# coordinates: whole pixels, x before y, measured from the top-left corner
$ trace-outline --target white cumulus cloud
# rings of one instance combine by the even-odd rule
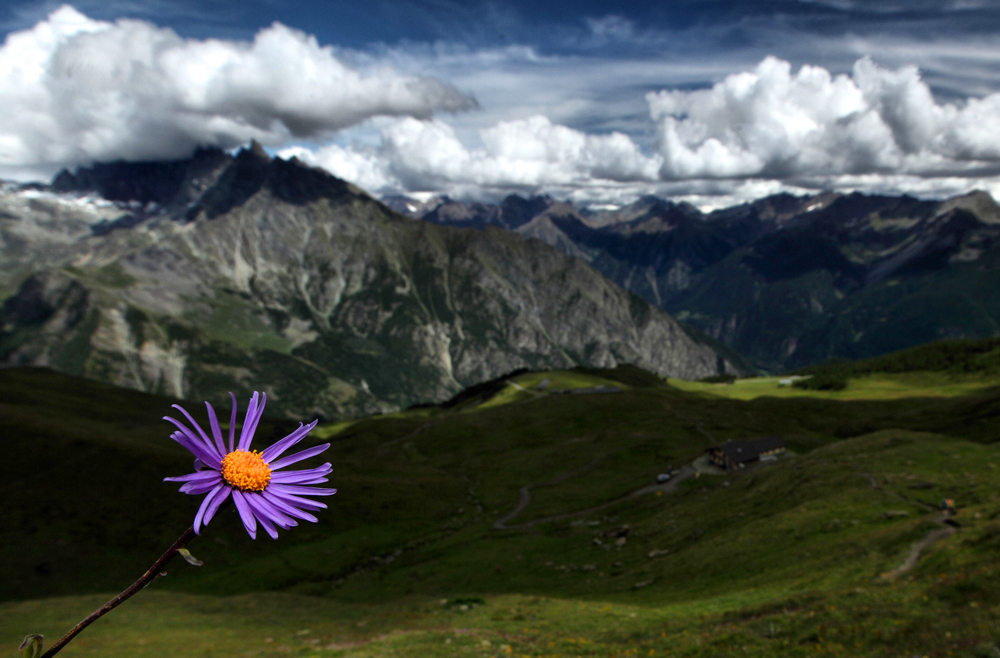
[[[0,93],[4,106],[0,116],[0,171],[53,168],[98,160],[182,157],[198,145],[235,146],[253,139],[278,147],[295,138],[318,140],[375,116],[409,116],[428,119],[437,111],[459,111],[475,107],[475,101],[448,84],[432,78],[401,74],[385,66],[363,74],[347,65],[328,47],[320,47],[315,38],[277,23],[259,32],[252,42],[184,39],[171,30],[138,20],[120,20],[113,23],[92,20],[65,4],[29,30],[9,34],[0,49]]]
[[[0,47],[0,177],[48,176],[59,168],[98,161],[180,158],[199,145],[233,147],[255,139],[377,193],[440,192],[460,198],[496,199],[510,193],[546,193],[584,203],[625,203],[642,194],[659,194],[710,205],[783,190],[799,193],[830,189],[931,195],[1000,188],[1000,92],[940,101],[916,66],[899,66],[908,50],[891,59],[898,68],[883,68],[868,57],[843,59],[844,73],[769,57],[739,73],[740,61],[542,57],[524,45],[479,51],[443,44],[347,51],[319,45],[315,38],[277,23],[259,32],[252,41],[184,39],[172,30],[139,20],[96,21],[65,4],[29,30],[10,33]],[[589,22],[589,36],[602,42],[633,42],[644,34],[624,18],[610,16]],[[483,100],[483,111],[442,119],[440,113],[473,109],[477,103],[448,80]],[[691,85],[707,78],[714,85],[691,90]]]
[[[762,177],[784,180],[814,176],[851,175],[874,173],[926,176],[957,175],[996,166],[1000,157],[1000,94],[991,94],[981,99],[971,98],[962,104],[938,104],[915,67],[886,70],[864,57],[856,62],[851,75],[834,75],[822,67],[804,66],[793,74],[790,63],[768,56],[751,71],[731,75],[707,89],[691,91],[666,90],[646,95],[652,119],[658,123],[662,179]]]
[[[377,193],[438,192],[464,198],[494,199],[508,193],[546,193],[586,203],[621,203],[649,193],[688,199],[705,207],[752,198],[754,194],[787,191],[801,194],[827,189],[930,196],[960,194],[974,188],[1000,190],[1000,93],[953,103],[938,103],[915,67],[882,68],[866,57],[856,61],[850,73],[837,75],[819,66],[803,66],[795,72],[789,63],[770,56],[748,71],[731,74],[709,88],[648,93],[646,99],[657,141],[647,152],[622,131],[597,135],[561,125],[540,114],[523,119],[498,121],[477,131],[478,143],[469,146],[449,122],[403,118],[385,123],[375,146],[329,146],[308,152],[300,148],[286,151]]]
[[[387,162],[372,149],[363,147],[345,147],[335,144],[312,149],[301,146],[292,146],[279,150],[275,155],[285,159],[295,158],[309,165],[322,168],[336,176],[352,183],[371,193],[378,194],[403,192],[407,189],[388,169]]]
[[[329,146],[311,151],[298,147],[278,151],[281,157],[293,156],[322,167],[376,193],[416,191],[442,191],[453,195],[491,197],[514,191],[567,190],[582,188],[628,187],[638,183],[655,182],[661,162],[658,156],[646,156],[629,137],[621,133],[592,135],[553,123],[544,116],[537,115],[525,119],[500,122],[479,131],[480,148],[468,148],[450,125],[440,120],[399,119],[382,128],[380,144],[377,148]]]

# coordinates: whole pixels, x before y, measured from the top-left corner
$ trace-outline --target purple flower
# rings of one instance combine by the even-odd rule
[[[317,522],[316,517],[306,511],[327,508],[325,504],[302,497],[332,495],[337,489],[308,486],[328,482],[326,477],[332,470],[330,462],[309,470],[274,472],[280,469],[318,454],[330,447],[329,443],[307,449],[280,459],[281,455],[304,438],[316,425],[318,420],[303,426],[261,452],[248,450],[266,402],[266,395],[254,392],[250,400],[238,443],[234,444],[237,407],[235,396],[231,393],[232,407],[227,451],[214,410],[206,401],[207,412],[212,434],[212,440],[186,410],[173,404],[193,426],[194,431],[174,418],[164,417],[178,428],[170,437],[195,455],[195,473],[164,479],[183,483],[180,492],[196,495],[207,493],[198,510],[192,527],[197,535],[202,525],[207,525],[219,508],[231,495],[248,534],[255,540],[257,521],[272,538],[277,538],[276,526],[287,530],[298,523],[295,519]]]

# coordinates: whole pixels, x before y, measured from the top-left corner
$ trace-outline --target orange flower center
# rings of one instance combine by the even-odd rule
[[[227,483],[238,490],[256,492],[263,491],[270,481],[271,471],[264,462],[259,451],[234,450],[224,457],[221,463],[220,473]]]

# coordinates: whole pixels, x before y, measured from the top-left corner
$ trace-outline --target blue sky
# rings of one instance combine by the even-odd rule
[[[254,137],[285,158],[293,155],[351,180],[375,193],[447,194],[478,199],[542,192],[587,203],[624,203],[642,193],[658,193],[713,207],[784,190],[801,193],[832,189],[942,196],[983,188],[1000,195],[1000,1],[872,2],[829,0],[622,2],[457,2],[449,0],[335,2],[183,0],[79,0],[73,3],[7,1],[0,9],[0,94],[12,101],[13,111],[0,119],[0,178],[46,178],[59,169],[99,160],[179,157],[199,143],[231,148]]]

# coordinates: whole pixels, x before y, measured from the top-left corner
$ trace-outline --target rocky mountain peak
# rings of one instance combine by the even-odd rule
[[[530,221],[553,205],[554,200],[547,196],[533,196],[526,199],[517,195],[510,195],[501,202],[499,209],[498,224],[509,230],[514,230]]]
[[[647,195],[621,208],[592,211],[566,203],[554,204],[515,230],[584,260],[613,281],[749,357],[762,369],[777,371],[834,357],[863,358],[945,337],[982,337],[995,334],[1000,323],[1000,307],[989,279],[1000,262],[1000,206],[987,192],[978,191],[942,201],[897,195],[827,192],[804,196],[778,194],[704,214],[694,207]],[[479,217],[498,212],[495,206],[480,207]],[[433,213],[424,219],[438,221]]]
[[[1000,207],[989,193],[981,190],[974,190],[968,194],[943,201],[938,210],[938,214],[944,214],[954,209],[966,210],[974,214],[983,222],[994,224],[1000,223]]]
[[[337,200],[353,196],[367,196],[363,191],[322,169],[309,166],[296,159],[271,158],[257,143],[250,148],[241,150],[220,174],[215,182],[185,213],[187,220],[193,220],[203,213],[209,219],[213,219],[243,205],[253,196],[263,191],[286,203],[301,206],[324,198]]]
[[[201,151],[185,162],[101,164],[57,177],[62,190],[109,193],[119,200],[160,204],[157,214],[139,222],[112,221],[99,231],[41,242],[31,226],[58,223],[68,208],[87,209],[88,198],[58,199],[45,204],[11,203],[0,206],[0,282],[15,282],[0,311],[0,359],[1,363],[43,365],[143,390],[224,402],[228,390],[243,396],[254,386],[267,390],[271,409],[296,416],[351,416],[447,398],[462,388],[522,367],[614,366],[626,362],[671,377],[695,378],[742,370],[732,357],[694,339],[663,312],[607,280],[585,264],[539,241],[498,229],[500,219],[515,223],[553,204],[550,198],[511,199],[487,212],[485,231],[465,231],[405,219],[343,180],[294,160],[274,159],[253,146],[232,156],[218,151]]]
[[[144,205],[151,202],[164,206],[170,205],[181,197],[192,198],[214,180],[220,171],[230,164],[233,158],[219,148],[196,149],[191,157],[183,160],[139,162],[119,161],[108,163],[98,163],[88,167],[82,167],[73,172],[64,169],[53,180],[50,189],[55,192],[94,193],[107,200],[124,202],[135,201]]]
[[[240,153],[245,153],[262,161],[271,161],[270,157],[266,152],[263,146],[254,138],[246,149],[242,149]]]

